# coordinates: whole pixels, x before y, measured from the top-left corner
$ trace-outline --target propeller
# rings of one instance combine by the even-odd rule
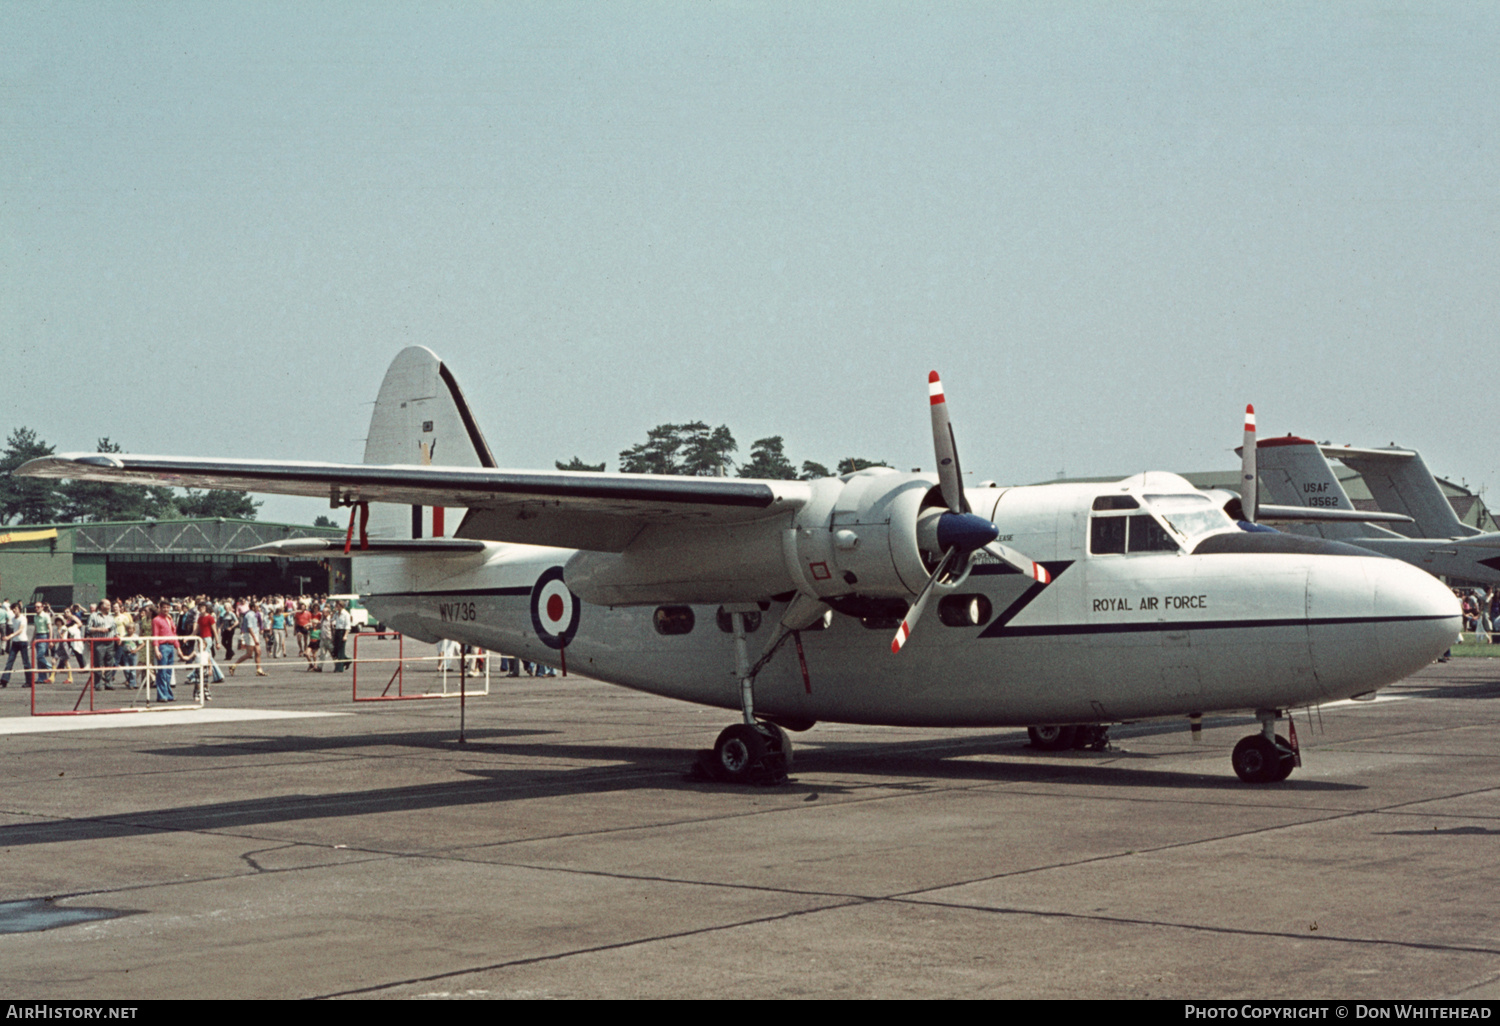
[[[933,370],[929,376],[930,410],[940,492],[946,511],[926,518],[919,528],[928,551],[943,553],[937,566],[911,605],[892,642],[892,654],[900,651],[915,628],[936,585],[946,578],[951,584],[961,580],[968,574],[975,553],[982,549],[1044,585],[1052,579],[1045,568],[1013,549],[998,542],[999,529],[993,522],[972,512],[963,490],[959,460],[944,393],[938,373]]]

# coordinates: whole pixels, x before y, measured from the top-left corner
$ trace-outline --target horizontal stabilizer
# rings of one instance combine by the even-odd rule
[[[1380,460],[1396,462],[1410,461],[1418,454],[1413,450],[1408,450],[1391,448],[1381,449],[1359,448],[1348,446],[1320,445],[1319,449],[1327,457],[1343,460],[1347,457],[1357,459]]]
[[[1410,523],[1412,518],[1404,515],[1384,512],[1316,507],[1269,505],[1262,504],[1259,508],[1259,520],[1265,522],[1294,523],[1304,522],[1365,523],[1373,522]]]

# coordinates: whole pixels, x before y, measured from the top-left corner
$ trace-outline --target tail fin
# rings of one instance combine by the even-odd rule
[[[376,400],[365,445],[364,464],[435,465],[465,467],[496,467],[496,462],[452,374],[432,350],[414,345],[399,352],[387,370]],[[369,530],[371,537],[399,538],[449,535],[463,511],[452,511],[452,520],[438,507],[429,516],[422,507],[404,507],[372,503]]]
[[[1262,440],[1258,446],[1258,469],[1260,480],[1273,503],[1287,506],[1351,510],[1355,508],[1316,443],[1306,439],[1290,437]],[[1381,533],[1381,529],[1360,523],[1300,524],[1294,530],[1298,533],[1312,534],[1335,540],[1344,540]]]
[[[1363,449],[1328,447],[1322,449],[1325,456],[1336,458],[1360,474],[1382,510],[1404,514],[1413,518],[1414,524],[1398,526],[1395,530],[1414,538],[1452,538],[1479,534],[1478,529],[1462,523],[1417,451],[1397,449]]]

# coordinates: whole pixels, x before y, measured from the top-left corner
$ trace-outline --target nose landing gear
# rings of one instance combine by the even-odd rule
[[[1287,779],[1299,761],[1298,752],[1287,739],[1275,733],[1275,722],[1279,715],[1278,710],[1257,710],[1257,716],[1262,722],[1262,733],[1242,738],[1233,751],[1232,764],[1239,779],[1248,783],[1275,783]]]

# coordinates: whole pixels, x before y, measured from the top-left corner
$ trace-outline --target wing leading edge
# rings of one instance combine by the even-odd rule
[[[455,535],[463,538],[621,552],[642,528],[657,525],[705,526],[751,522],[797,509],[807,501],[808,487],[804,482],[600,473],[395,465],[372,465],[92,453],[73,453],[34,458],[12,472],[18,476],[80,479],[135,484],[146,483],[328,498],[337,506],[363,501],[420,506],[467,507],[470,511]]]

